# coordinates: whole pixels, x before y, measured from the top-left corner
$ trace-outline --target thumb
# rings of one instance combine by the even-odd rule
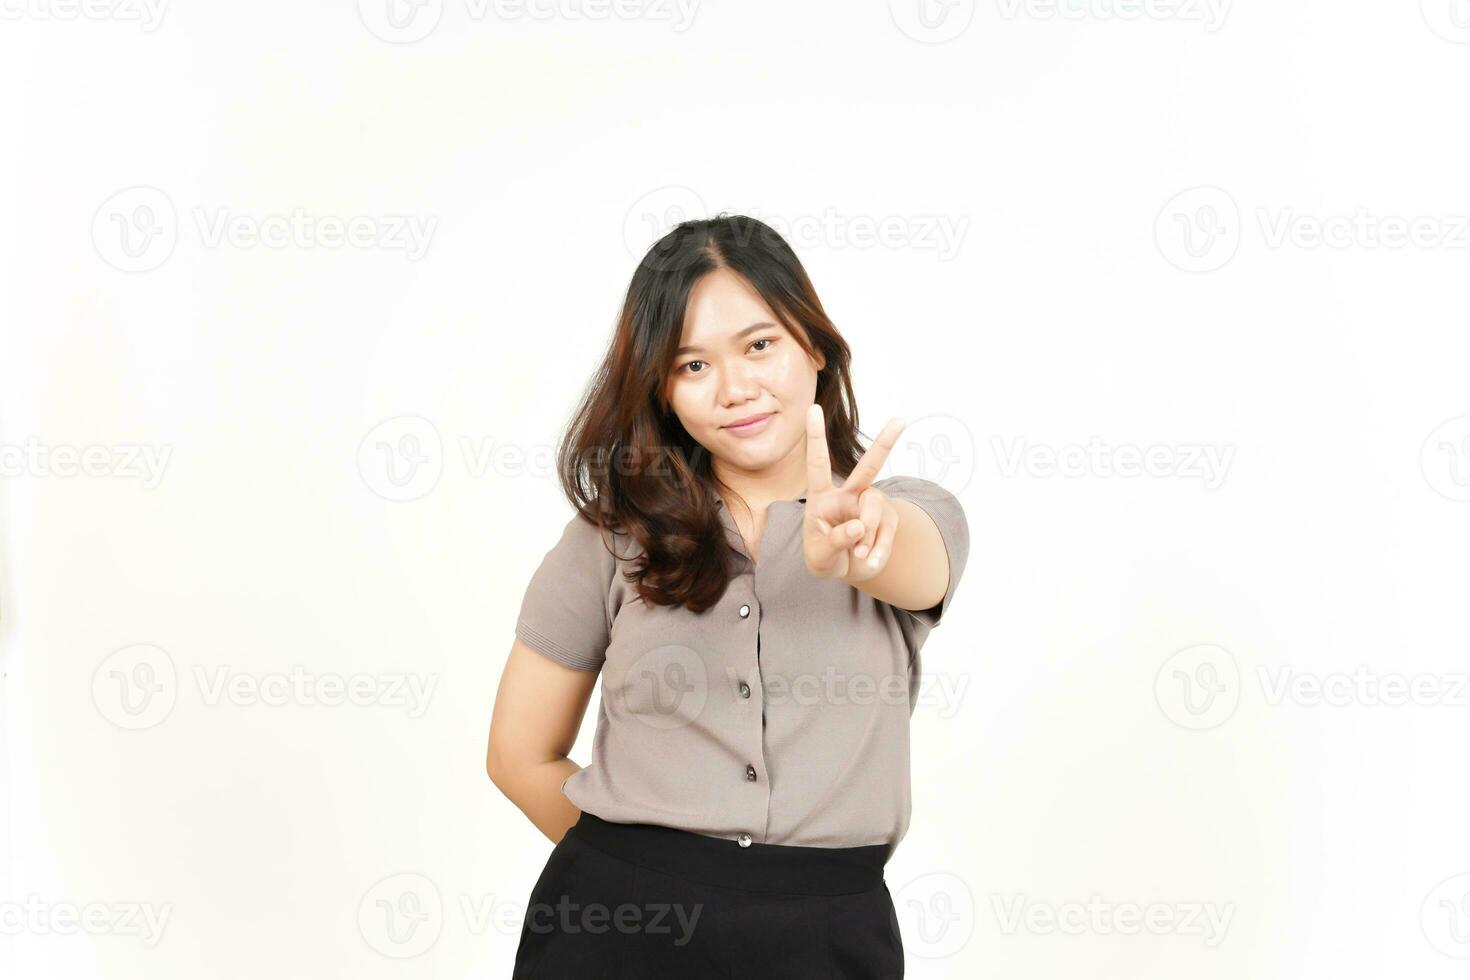
[[[864,526],[860,520],[852,519],[835,526],[820,517],[815,517],[814,522],[818,532],[817,539],[817,548],[820,559],[824,562],[839,553],[848,550],[856,541],[860,540],[864,532]]]

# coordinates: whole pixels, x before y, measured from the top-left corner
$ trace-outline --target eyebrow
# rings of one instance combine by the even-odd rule
[[[750,325],[735,334],[733,339],[739,339],[759,330],[777,328],[777,324],[765,321]],[[678,348],[675,353],[675,357],[690,353],[702,352],[704,348],[693,346],[684,346]]]

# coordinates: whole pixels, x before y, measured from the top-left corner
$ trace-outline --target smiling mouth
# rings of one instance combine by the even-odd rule
[[[757,425],[769,418],[774,413],[764,413],[738,423],[725,426],[728,429],[742,429]]]

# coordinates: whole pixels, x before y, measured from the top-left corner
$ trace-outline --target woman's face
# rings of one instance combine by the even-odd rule
[[[804,459],[805,416],[815,397],[818,370],[825,365],[819,350],[814,361],[759,296],[743,279],[726,269],[718,269],[704,276],[692,290],[667,392],[670,404],[689,435],[725,465],[750,472],[765,470],[795,454]],[[765,417],[748,427],[734,425],[757,415]]]

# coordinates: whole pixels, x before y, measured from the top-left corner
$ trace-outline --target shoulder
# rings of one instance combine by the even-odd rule
[[[915,476],[899,475],[876,481],[871,485],[893,498],[907,500],[919,507],[934,521],[944,539],[952,557],[962,567],[968,553],[969,539],[969,527],[963,504],[955,494],[935,481]]]
[[[950,491],[936,482],[921,477],[906,475],[895,475],[874,482],[872,486],[891,497],[907,499],[920,504],[929,501],[953,507],[962,511],[963,507],[958,498]]]
[[[579,511],[573,511],[561,531],[560,538],[554,549],[567,552],[568,556],[609,566],[628,557],[627,543],[630,539],[629,535],[614,530],[606,524],[596,524]]]

